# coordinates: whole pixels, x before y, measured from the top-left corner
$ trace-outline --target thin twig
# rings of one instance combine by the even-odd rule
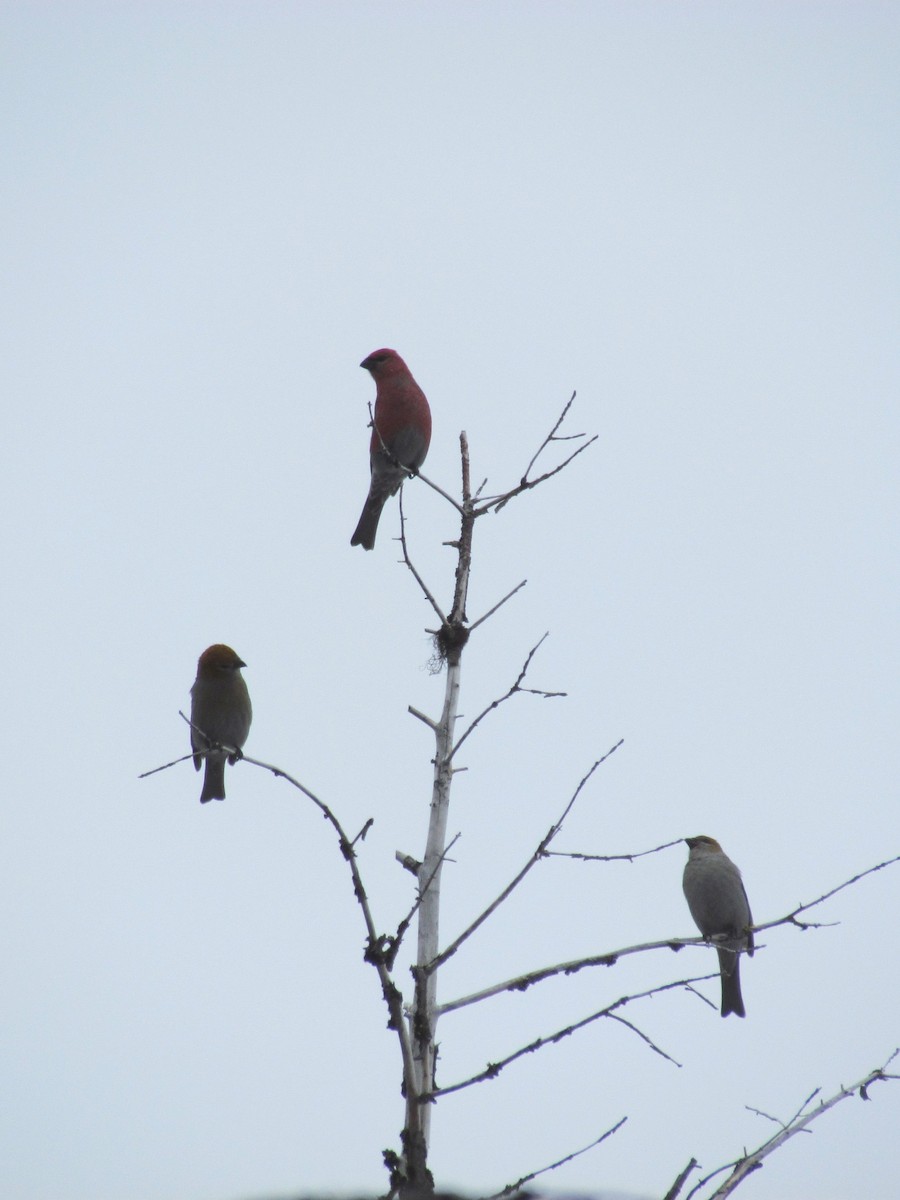
[[[374,818],[369,817],[366,821],[360,831],[352,841],[350,846],[355,846],[358,841],[364,841],[369,829],[374,825]]]
[[[473,512],[476,517],[480,517],[492,510],[499,511],[515,497],[539,485],[562,471],[576,458],[598,439],[598,435],[594,435],[556,467],[533,480],[525,480],[502,496],[489,499]]]
[[[492,510],[498,511],[519,494],[536,486],[560,472],[597,439],[599,435],[593,435],[556,467],[533,480],[528,478],[529,473],[539,457],[552,442],[573,440],[585,438],[586,434],[577,434],[560,437],[555,435],[565,419],[576,395],[574,390],[549,434],[545,438],[531,459],[517,486],[502,494],[488,498],[474,510],[474,516],[479,517]]]
[[[143,779],[193,758],[194,751],[176,759],[157,767],[139,774],[138,778]],[[205,755],[207,752],[203,750],[199,750],[197,755]]]
[[[446,860],[451,849],[462,835],[458,832],[445,847],[437,863],[431,872],[423,887],[419,889],[416,899],[408,913],[400,922],[393,939],[393,944],[398,949],[413,918],[419,909],[439,869]],[[418,876],[422,864],[418,863],[418,868],[414,873]],[[404,859],[398,855],[399,859],[402,863]]]
[[[574,389],[572,394],[550,432],[546,437],[530,461],[523,475],[523,479],[527,477],[531,469],[544,449],[553,441],[558,430],[562,425],[576,397],[576,393]],[[561,440],[569,440],[573,437],[582,437],[585,435],[569,435],[571,436]]]
[[[446,623],[446,618],[434,596],[427,586],[410,558],[407,543],[405,529],[406,520],[403,508],[403,493],[401,488],[399,499],[400,522],[400,539],[403,555],[403,561],[415,578],[425,598],[433,609],[442,625]]]
[[[513,1184],[508,1185],[498,1192],[485,1199],[487,1200],[501,1200],[512,1195],[518,1191],[527,1183],[538,1177],[572,1161],[599,1145],[618,1131],[627,1122],[627,1117],[623,1117],[617,1123],[588,1145],[547,1166],[529,1173],[522,1177]]]
[[[650,1047],[653,1051],[679,1068],[683,1065],[656,1045],[647,1035],[631,1022],[618,1014],[610,1013],[610,1019],[619,1022],[634,1033]],[[685,986],[699,980],[684,980],[668,986]],[[664,991],[665,987],[653,990]],[[652,991],[647,993],[652,995]]]
[[[529,652],[516,680],[504,695],[492,701],[472,722],[456,742],[451,751],[449,758],[453,758],[461,746],[485,717],[514,695],[521,692],[527,692],[538,695],[544,698],[558,698],[565,697],[567,693],[559,692],[548,692],[536,689],[526,689],[521,687],[522,682],[526,675],[532,660],[537,651],[550,634],[546,632],[538,642]]]
[[[600,861],[604,862],[625,861],[632,862],[639,858],[650,855],[671,847],[683,844],[684,838],[679,838],[648,850],[637,852],[614,855],[599,855],[576,852],[548,851],[546,856],[569,858],[584,861]]]
[[[415,472],[415,476],[449,502],[461,515],[464,511],[462,505],[447,492],[420,471]]]
[[[469,626],[469,633],[473,632],[476,628],[487,620],[504,604],[509,600],[522,588],[527,585],[527,580],[522,580],[519,584],[508,593],[485,613]]]
[[[546,848],[559,831],[581,792],[594,773],[623,743],[622,738],[594,763],[579,783],[558,820],[550,828],[526,864],[492,903],[443,951],[423,968],[430,975],[445,961],[455,954],[459,948],[488,918],[512,892],[533,867],[545,854]],[[442,1005],[438,1011],[445,1011]]]
[[[474,521],[471,492],[470,459],[468,441],[465,431],[461,431],[459,436],[461,468],[462,515],[459,541],[455,543],[458,550],[454,584],[454,599],[450,616],[450,623],[454,628],[466,626],[467,622],[466,608],[471,567]]]
[[[192,730],[196,732],[208,745],[194,749],[189,753],[169,762],[140,774],[137,778],[142,779],[194,758],[206,758],[209,753],[215,751],[222,751],[238,760],[244,757],[240,747],[233,747],[215,742],[211,739],[180,710],[178,714]]]
[[[796,919],[799,914],[819,905],[839,892],[866,877],[900,861],[900,854],[862,871],[810,902],[801,904],[784,917],[765,923],[752,926],[754,931],[760,931],[788,923],[792,924],[801,929],[816,927]]]

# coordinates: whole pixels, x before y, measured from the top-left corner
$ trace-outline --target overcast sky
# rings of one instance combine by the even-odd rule
[[[898,705],[898,5],[885,3],[4,4],[0,81],[3,269],[2,448],[4,682],[0,1192],[16,1200],[246,1200],[314,1189],[384,1191],[383,1147],[398,1147],[400,1066],[374,972],[362,962],[363,925],[334,836],[309,803],[282,782],[244,763],[227,772],[228,801],[203,806],[190,762],[139,782],[138,774],[186,752],[185,708],[199,652],[223,640],[245,658],[255,717],[246,752],[297,774],[354,830],[375,818],[359,859],[379,927],[391,931],[412,903],[412,881],[393,856],[423,851],[434,743],[406,706],[438,714],[444,678],[429,673],[431,614],[397,555],[397,504],[388,506],[373,554],[348,545],[368,483],[366,354],[395,346],[430,398],[435,430],[425,472],[452,492],[459,486],[458,432],[467,430],[475,479],[495,492],[514,483],[574,389],[569,429],[600,438],[570,469],[477,527],[469,612],[474,620],[523,578],[529,585],[470,640],[460,706],[470,718],[512,684],[529,649],[549,630],[528,678],[567,699],[516,698],[486,720],[461,753],[448,828],[461,836],[444,876],[443,938],[451,939],[525,862],[592,761],[624,736],[575,807],[557,848],[613,855],[707,832],[741,865],[756,921],[771,920],[900,850]],[[615,1139],[552,1175],[554,1188],[662,1195],[693,1154],[708,1171],[764,1139],[796,1110],[816,1087],[826,1096],[881,1064],[899,1042],[897,952],[900,866],[865,880],[818,910],[826,929],[769,931],[743,973],[747,1020],[727,1019],[684,990],[632,1005],[627,1014],[679,1067],[608,1021],[513,1065],[495,1082],[448,1097],[435,1108],[432,1165],[441,1186],[488,1192],[570,1152],[627,1115]],[[547,860],[447,968],[438,985],[443,1000],[555,961],[695,932],[681,892],[684,846],[625,865]],[[448,1084],[625,994],[715,968],[711,950],[651,953],[444,1017],[438,1082]],[[741,1191],[757,1200],[887,1200],[897,1195],[900,1084],[843,1105],[777,1155]],[[420,571],[445,604],[452,589],[454,510],[419,482],[404,489],[411,547]]]

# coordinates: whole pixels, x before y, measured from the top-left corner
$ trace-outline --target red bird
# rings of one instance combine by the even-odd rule
[[[370,459],[371,479],[369,491],[358,525],[351,539],[351,546],[360,544],[367,550],[373,550],[380,515],[387,499],[398,491],[405,478],[416,473],[424,461],[429,447],[431,435],[431,413],[426,397],[412,376],[402,358],[392,349],[378,349],[360,363],[361,367],[368,370],[376,383],[376,397],[373,432],[370,443]]]

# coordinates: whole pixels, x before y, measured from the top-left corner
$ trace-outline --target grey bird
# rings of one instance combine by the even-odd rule
[[[214,644],[206,649],[199,659],[196,679],[191,689],[191,743],[195,768],[198,772],[205,758],[204,782],[200,798],[201,803],[225,799],[225,762],[235,763],[247,738],[252,718],[252,709],[247,687],[240,670],[246,665],[228,645]],[[238,754],[228,753],[220,747],[236,749]]]
[[[684,839],[690,850],[683,876],[683,889],[691,914],[703,937],[708,940],[714,939],[718,954],[722,991],[721,1016],[726,1018],[731,1012],[742,1018],[746,1015],[740,987],[739,960],[742,950],[752,957],[754,948],[751,911],[739,869],[725,853],[715,839],[703,835]]]

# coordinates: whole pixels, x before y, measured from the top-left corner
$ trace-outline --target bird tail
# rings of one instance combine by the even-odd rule
[[[357,526],[351,538],[351,546],[361,545],[367,550],[373,550],[379,521],[385,503],[388,497],[388,493],[380,495],[368,495]]]
[[[718,953],[720,969],[722,995],[721,1014],[723,1018],[732,1013],[739,1017],[744,1018],[746,1014],[741,992],[739,968],[740,953],[738,951],[719,948]]]
[[[201,804],[215,799],[220,800],[225,800],[225,755],[209,753],[206,758],[204,781],[200,799]]]

